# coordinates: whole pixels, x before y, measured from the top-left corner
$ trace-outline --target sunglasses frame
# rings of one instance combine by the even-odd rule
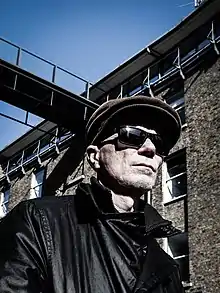
[[[128,125],[124,125],[117,128],[116,131],[118,134],[118,135],[117,139],[121,146],[121,147],[123,146],[128,147],[128,146],[136,149],[140,148],[144,143],[147,138],[149,138],[155,146],[156,150],[156,154],[164,158],[165,157],[167,156],[167,153],[165,149],[163,152],[158,152],[158,146],[157,148],[158,143],[155,140],[156,137],[160,139],[162,145],[163,145],[163,141],[160,135],[159,134],[147,132],[148,131],[135,127],[137,126]],[[138,145],[136,144],[128,143],[122,140],[121,139],[120,131],[123,129],[127,129],[125,128],[130,129],[128,128],[140,131],[140,133],[145,134],[143,137],[143,141],[139,144]]]

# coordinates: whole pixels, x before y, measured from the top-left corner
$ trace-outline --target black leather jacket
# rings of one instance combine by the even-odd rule
[[[74,196],[50,197],[22,202],[5,217],[0,225],[0,293],[7,293],[107,293],[139,293],[143,292],[166,293],[182,293],[183,289],[180,281],[178,268],[174,261],[158,245],[154,237],[164,237],[176,232],[169,221],[163,219],[150,205],[146,205],[144,212],[138,210],[132,213],[117,213],[112,203],[110,192],[102,187],[94,179],[91,185],[81,184]]]

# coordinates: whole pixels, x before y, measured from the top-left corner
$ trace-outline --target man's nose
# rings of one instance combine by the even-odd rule
[[[156,148],[152,141],[148,138],[147,138],[144,143],[138,150],[138,154],[153,158],[156,153]]]

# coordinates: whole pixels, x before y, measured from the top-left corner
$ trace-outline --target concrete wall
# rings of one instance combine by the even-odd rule
[[[25,168],[26,173],[19,172],[15,178],[11,178],[10,189],[11,196],[9,202],[9,211],[22,200],[28,199],[31,186],[31,181],[32,173],[40,169],[41,168],[45,168],[46,175],[45,177],[46,179],[43,188],[43,196],[60,196],[69,194],[73,194],[76,187],[76,183],[80,180],[76,180],[84,174],[83,169],[83,164],[84,162],[85,173],[85,177],[84,182],[88,182],[90,176],[94,175],[94,171],[92,169],[89,165],[86,159],[83,161],[84,155],[83,141],[81,137],[77,137],[72,139],[72,141],[68,147],[64,149],[58,154],[54,152],[46,159],[42,159],[42,164],[35,162],[29,169]]]
[[[189,241],[190,267],[190,281],[193,285],[188,290],[192,292],[213,293],[220,293],[220,273],[219,269],[220,261],[220,196],[220,169],[219,165],[220,143],[220,133],[219,129],[220,125],[220,58],[216,59],[214,50],[212,56],[195,72],[185,80],[185,86],[186,121],[187,125],[182,132],[182,137],[171,153],[186,148],[187,172],[187,199],[166,205],[162,205],[162,196],[164,180],[164,176],[160,174],[158,179],[158,183],[153,191],[153,204],[167,219],[172,220],[176,227],[183,231],[188,227]]]
[[[186,85],[186,111],[188,127],[189,140],[189,144],[186,150],[187,154],[188,192],[188,212],[191,277],[196,287],[202,287],[202,292],[209,293],[217,293],[220,289],[220,275],[219,271],[220,257],[220,204],[219,200],[220,190],[220,186],[219,182],[220,174],[219,162],[220,146],[219,142],[220,133],[219,129],[220,123],[220,59],[209,59],[201,70],[190,77]]]

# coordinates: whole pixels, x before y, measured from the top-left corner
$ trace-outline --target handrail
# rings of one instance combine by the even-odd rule
[[[87,99],[80,95],[74,94],[76,96],[80,97],[81,101],[81,103],[85,105],[86,106],[90,107],[94,109],[95,109],[99,106],[94,102],[92,101]],[[47,85],[47,88],[58,93],[62,94],[75,100],[75,101],[79,101],[73,96],[70,96],[70,95],[63,92],[62,92],[52,86],[56,86],[60,88],[60,86],[56,84],[51,84],[53,85]],[[12,71],[19,75],[24,76],[29,79],[34,81],[41,85],[45,86],[46,85],[42,82],[38,81],[34,78],[29,76],[26,74],[22,73],[17,70],[10,68],[11,70]],[[1,64],[1,66],[8,68],[7,66]],[[64,89],[64,91],[69,92],[71,91]],[[47,82],[50,83],[50,81]]]
[[[7,164],[6,170],[3,170],[4,173],[0,177],[0,181],[4,179],[6,177],[26,166],[35,160],[38,156],[42,156],[43,155],[51,150],[56,148],[56,144],[54,143],[53,143],[41,151],[40,149],[39,152],[40,153],[33,153],[33,156],[32,156],[20,163],[16,166],[14,168],[10,169],[10,164],[11,163]],[[68,141],[69,141],[73,138],[74,134],[70,133],[69,136],[62,140],[57,142],[58,146],[61,146]],[[19,161],[21,160],[22,154],[21,152],[21,155],[18,160]],[[26,150],[31,147],[30,145]],[[38,140],[41,141],[41,140],[42,139]],[[10,162],[10,161],[11,160],[7,161]],[[32,146],[34,145],[33,143]],[[54,129],[56,129],[55,127]]]
[[[152,87],[154,87],[163,82],[174,74],[179,71],[179,69],[173,65],[174,66],[169,67],[169,68],[165,74],[160,76],[158,74],[158,78],[155,80],[154,81],[155,77],[151,78],[150,81],[149,85]],[[211,43],[206,44],[200,49],[192,54],[186,59],[181,63],[181,64],[182,70],[192,62],[201,54],[202,54],[207,51],[207,50],[213,46],[214,45],[210,42]],[[140,85],[141,84],[139,84],[136,89],[132,89],[132,95],[136,95],[143,91],[144,89],[148,87],[148,85],[144,84],[142,89],[139,89]],[[215,43],[218,44],[220,43],[220,36],[219,36],[215,39]],[[130,97],[130,93],[126,93],[129,95]],[[137,88],[137,93],[136,91]]]
[[[35,58],[40,60],[68,74],[86,83],[87,83],[92,86],[93,85],[94,85],[93,83],[85,79],[80,76],[73,73],[60,66],[59,66],[52,62],[48,60],[47,60],[40,56],[34,53],[30,52],[30,51],[15,44],[1,37],[0,36],[0,41],[1,41],[10,45],[18,49],[17,56],[16,60],[20,60],[20,55],[18,59],[18,54],[20,54],[22,52],[29,54],[31,56],[35,57]],[[21,67],[18,61],[18,65],[16,61],[16,64],[17,66],[22,68],[22,65]]]
[[[84,82],[87,83],[92,86],[93,85],[95,85],[89,81],[88,81],[83,78],[78,76],[63,68],[59,66],[56,67],[60,70],[61,70],[66,73],[74,77],[75,77]]]
[[[2,38],[3,37],[0,37],[0,41],[2,41],[9,44],[10,45],[11,45],[19,49],[20,47],[19,46],[14,44],[11,42],[7,40]]]
[[[19,47],[19,48],[21,51],[26,53],[42,61],[43,61],[48,64],[54,66],[55,66],[57,65],[51,62],[52,61],[47,60],[42,57],[41,57],[38,55],[27,50],[23,48]]]
[[[206,50],[212,46],[212,44],[210,43],[201,48],[200,50],[193,54],[187,59],[182,63],[182,67],[184,70],[184,67],[189,65],[190,63],[194,61],[196,57],[197,57],[201,54],[205,52]],[[159,78],[155,81],[150,84],[151,86],[155,86],[160,83],[163,82],[173,74],[179,71],[180,70],[175,67],[171,67],[171,70]],[[219,36],[216,40],[217,45],[219,42],[220,44],[220,38]]]

